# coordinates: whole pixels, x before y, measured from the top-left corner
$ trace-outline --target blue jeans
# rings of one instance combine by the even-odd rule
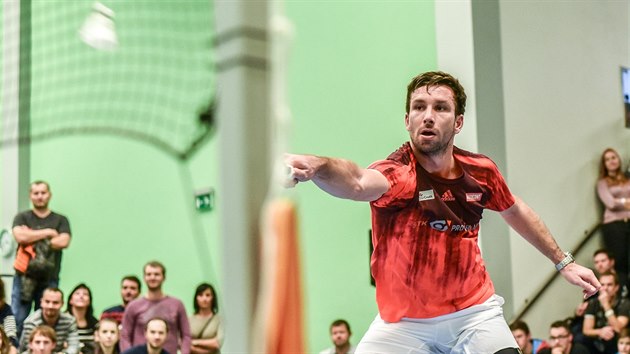
[[[11,308],[15,317],[17,328],[17,338],[20,339],[23,326],[23,323],[31,311],[31,309],[34,305],[34,311],[40,309],[40,301],[44,290],[48,287],[58,287],[59,280],[57,279],[50,280],[47,284],[43,284],[37,287],[34,292],[32,302],[22,302],[20,298],[22,283],[22,275],[14,274],[11,298]]]

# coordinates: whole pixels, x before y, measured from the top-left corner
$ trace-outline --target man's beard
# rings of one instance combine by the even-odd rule
[[[422,144],[418,142],[414,142],[416,149],[423,154],[432,157],[444,155],[446,153],[450,143],[452,142],[454,137],[454,133],[452,133],[448,139],[444,140],[436,141],[426,144]]]

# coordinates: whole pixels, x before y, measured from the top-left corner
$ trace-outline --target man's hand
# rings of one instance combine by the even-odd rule
[[[577,306],[577,307],[575,311],[575,315],[578,317],[580,317],[584,316],[584,314],[588,306],[588,302],[584,301]]]
[[[614,329],[610,326],[604,326],[606,327],[602,327],[599,332],[599,337],[604,340],[607,341],[613,339],[615,335],[615,333]]]
[[[579,265],[576,263],[571,263],[564,268],[560,271],[561,275],[570,283],[578,286],[583,289],[583,296],[585,299],[590,297],[594,295],[602,287],[592,270]]]
[[[611,303],[611,296],[606,290],[602,289],[601,289],[599,293],[598,300],[601,306],[604,310],[610,309],[612,308]]]
[[[311,180],[315,175],[323,163],[322,158],[311,155],[303,155],[285,154],[285,158],[284,161],[288,168],[290,169],[288,179],[293,184],[288,186],[293,186],[299,182],[303,182]]]

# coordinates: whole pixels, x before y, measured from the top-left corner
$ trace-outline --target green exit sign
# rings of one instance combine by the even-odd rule
[[[197,210],[202,211],[211,211],[214,207],[214,189],[208,189],[195,193],[195,205]]]

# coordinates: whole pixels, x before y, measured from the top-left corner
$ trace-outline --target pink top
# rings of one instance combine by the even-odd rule
[[[616,221],[627,219],[630,219],[630,210],[625,209],[623,204],[620,200],[621,197],[630,200],[630,179],[624,183],[611,186],[608,185],[605,179],[600,179],[597,184],[597,191],[599,198],[604,205],[605,209],[603,217],[603,223],[610,223]]]

